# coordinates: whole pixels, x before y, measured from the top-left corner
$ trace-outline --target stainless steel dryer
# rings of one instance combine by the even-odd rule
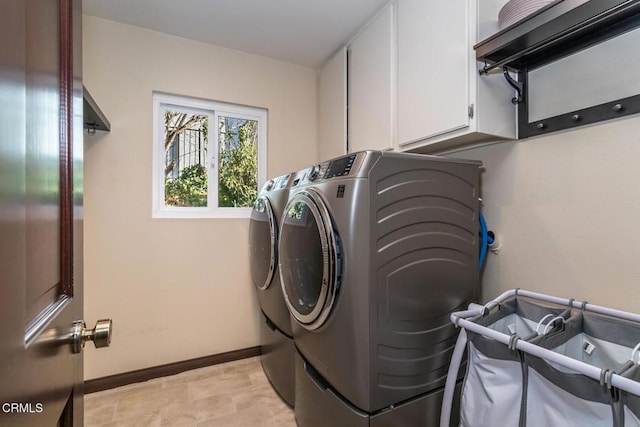
[[[287,201],[293,174],[288,174],[268,181],[263,187],[254,204],[250,221],[250,262],[252,279],[257,291],[261,314],[260,342],[261,346],[261,360],[263,368],[272,385],[286,403],[293,406],[295,394],[294,389],[294,347],[292,336],[291,318],[283,297],[278,268],[278,248],[279,222]]]
[[[449,319],[450,312],[463,309],[479,295],[478,185],[480,162],[380,151],[357,153],[331,160],[301,172],[293,183],[280,230],[280,275],[285,299],[294,319],[293,336],[298,353],[296,363],[296,418],[300,426],[437,425],[442,391],[457,334]]]

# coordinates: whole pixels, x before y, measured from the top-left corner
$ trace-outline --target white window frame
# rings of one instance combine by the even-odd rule
[[[267,126],[267,109],[259,108],[153,92],[153,156],[152,179],[152,218],[250,218],[252,207],[218,207],[218,162],[219,146],[218,117],[224,116],[258,121],[258,178],[258,192],[266,180]],[[165,206],[164,169],[165,156],[164,149],[164,113],[167,109],[174,111],[182,111],[208,115],[209,129],[207,152],[209,157],[207,170],[208,178],[208,207],[175,207]]]

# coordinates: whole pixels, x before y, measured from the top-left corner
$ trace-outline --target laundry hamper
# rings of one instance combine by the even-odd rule
[[[568,320],[561,331],[551,334],[537,337],[532,343],[600,369],[604,373],[601,381],[589,378],[576,371],[531,355],[526,355],[525,360],[529,371],[528,378],[526,414],[526,427],[547,427],[551,425],[574,426],[625,426],[622,405],[618,392],[607,384],[607,371],[620,373],[625,370],[633,349],[640,340],[640,325],[586,313],[579,313]]]
[[[470,427],[516,426],[520,424],[521,410],[521,401],[523,397],[523,385],[526,385],[526,372],[520,352],[512,350],[502,344],[480,334],[468,333],[468,364],[462,391],[460,419],[460,426]],[[510,336],[515,336],[521,339],[530,339],[538,335],[536,329],[540,330],[543,325],[541,321],[553,322],[568,316],[570,311],[568,308],[541,306],[518,296],[497,305],[489,314],[480,316],[474,319],[475,323]]]
[[[471,305],[467,311],[452,313],[451,321],[461,329],[452,358],[445,387],[441,414],[440,427],[449,425],[456,378],[469,336],[469,358],[462,399],[463,426],[525,426],[529,427],[570,426],[640,426],[640,371],[637,364],[640,353],[640,315],[567,299],[522,290],[510,290],[491,302],[503,308],[514,297],[527,297],[543,305],[554,304],[571,307],[574,314],[568,318],[569,311],[564,311],[549,322],[541,318],[537,328],[538,335],[521,336],[510,330],[495,330],[491,326],[502,324],[489,316],[501,316],[497,312],[483,316],[487,311],[481,306]],[[484,361],[474,356],[483,348],[477,337],[513,353],[523,369],[520,374],[512,367],[504,368],[504,364],[478,365],[477,361],[484,362],[490,358],[486,353]],[[520,384],[520,392],[507,389],[501,393],[494,392],[499,385],[495,378],[508,377]],[[492,378],[494,383],[485,383],[484,387],[468,388],[474,379],[473,374],[478,378]],[[508,399],[517,410],[496,408],[495,399]],[[471,398],[475,407],[468,406]]]

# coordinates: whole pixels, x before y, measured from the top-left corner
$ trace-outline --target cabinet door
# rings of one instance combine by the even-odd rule
[[[393,6],[389,5],[366,27],[362,31],[351,44],[348,68],[349,116],[348,129],[349,151],[353,152],[369,149],[393,149],[392,86],[392,54],[395,41],[393,35]]]
[[[321,161],[346,154],[346,48],[343,48],[327,62],[320,72],[319,76],[318,99],[318,137],[319,157]]]
[[[460,0],[451,1],[398,0],[398,142],[402,145],[468,126],[469,122],[468,110],[469,102],[469,51],[472,47],[469,42],[468,9],[468,2]]]

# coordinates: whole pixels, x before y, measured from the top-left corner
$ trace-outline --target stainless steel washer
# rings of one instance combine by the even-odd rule
[[[279,222],[287,201],[293,174],[287,174],[268,181],[263,187],[254,204],[250,221],[250,254],[251,276],[257,292],[261,313],[260,343],[261,347],[261,360],[264,371],[274,388],[286,403],[293,406],[295,394],[294,389],[294,346],[292,336],[291,318],[283,298],[278,269],[278,250]]]
[[[279,250],[281,282],[286,303],[294,319],[293,337],[301,359],[296,377],[296,418],[302,427],[326,425],[326,412],[333,406],[343,419],[337,425],[361,425],[362,418],[372,422],[376,415],[384,411],[386,420],[432,410],[438,403],[457,334],[449,319],[450,312],[463,309],[479,296],[479,273],[478,262],[479,162],[411,154],[371,151],[340,157],[300,172],[294,181],[281,224]],[[410,402],[416,402],[418,410],[407,409]],[[402,402],[404,411],[393,411]]]

